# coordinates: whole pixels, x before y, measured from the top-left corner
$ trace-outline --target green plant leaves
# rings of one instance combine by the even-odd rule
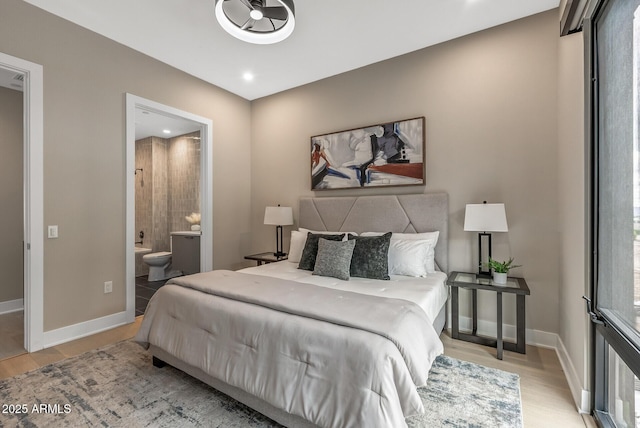
[[[487,267],[497,273],[508,273],[510,269],[521,267],[521,265],[513,265],[514,258],[510,258],[508,261],[504,261],[500,262],[490,258],[488,263],[486,265]]]

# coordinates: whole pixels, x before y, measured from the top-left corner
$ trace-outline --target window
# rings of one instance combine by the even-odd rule
[[[640,0],[611,0],[599,2],[585,26],[590,55],[589,62],[590,104],[592,176],[591,183],[592,223],[592,294],[597,314],[602,323],[597,323],[594,335],[594,414],[599,425],[610,427],[640,427],[640,293],[640,144],[639,133],[640,113]]]

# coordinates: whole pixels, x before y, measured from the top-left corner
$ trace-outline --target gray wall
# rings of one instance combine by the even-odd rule
[[[527,328],[558,333],[560,287],[557,194],[558,48],[558,11],[554,10],[517,21],[252,102],[252,175],[254,251],[266,251],[273,247],[273,230],[262,224],[264,206],[278,203],[295,207],[300,196],[426,192],[444,190],[450,194],[450,270],[469,270],[475,267],[477,234],[462,231],[465,203],[505,202],[510,232],[494,234],[494,258],[514,257],[523,267],[511,273],[525,276],[533,293],[528,300]],[[388,121],[426,116],[426,187],[311,192],[309,172],[310,136]],[[480,295],[480,315],[482,319],[495,320],[495,295]],[[505,322],[515,324],[512,299],[506,299]]]
[[[0,302],[15,300],[23,297],[23,93],[18,91],[0,87],[0,238],[0,272],[2,272],[2,281],[0,281]]]
[[[3,0],[0,16],[0,51],[44,66],[44,223],[59,225],[59,238],[44,242],[44,330],[48,331],[119,312],[125,309],[125,93],[129,93],[212,119],[213,123],[213,264],[215,268],[235,268],[249,250],[250,228],[249,216],[251,189],[250,174],[250,103],[245,100],[19,0]],[[103,294],[103,282],[113,280],[113,294]]]
[[[272,230],[262,224],[264,206],[278,203],[295,207],[300,196],[427,192],[443,190],[450,194],[450,270],[467,270],[476,268],[476,235],[462,231],[465,203],[505,202],[510,232],[494,234],[494,258],[514,257],[523,267],[511,273],[526,278],[533,294],[527,299],[527,328],[532,330],[534,341],[560,347],[576,402],[581,403],[580,389],[588,389],[588,325],[580,297],[586,293],[585,262],[585,171],[582,33],[559,39],[559,11],[553,10],[252,102],[253,228],[253,251],[267,251],[273,247]],[[426,187],[417,188],[368,189],[324,192],[310,192],[309,163],[309,136],[415,116],[426,116]],[[495,321],[494,297],[480,296],[480,319]],[[505,322],[515,324],[513,299],[505,301]],[[555,343],[548,335],[536,333],[557,333],[562,343]]]
[[[567,373],[569,378],[580,383],[574,387],[588,390],[589,364],[589,323],[581,296],[589,294],[588,288],[585,231],[587,226],[585,184],[585,157],[583,51],[584,44],[582,32],[560,38],[559,48],[558,159],[558,207],[561,269],[560,274],[561,285],[560,292],[560,323],[558,333],[570,358],[575,373]],[[581,403],[583,397],[573,396],[577,403]]]

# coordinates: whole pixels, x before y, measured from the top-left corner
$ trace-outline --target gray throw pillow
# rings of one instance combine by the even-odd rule
[[[314,269],[318,248],[318,240],[321,238],[333,241],[340,241],[344,238],[344,234],[336,235],[314,234],[310,232],[307,235],[306,243],[301,256],[298,268],[306,270],[313,271]]]
[[[351,276],[373,279],[386,280],[390,279],[388,272],[388,256],[390,240],[393,233],[389,232],[380,236],[349,236],[349,240],[355,240],[356,243],[351,261],[350,272]]]
[[[352,240],[348,241],[333,241],[320,238],[318,244],[318,250],[313,275],[327,276],[337,278],[343,280],[349,280],[350,274],[350,267],[352,255],[355,247],[356,242]]]

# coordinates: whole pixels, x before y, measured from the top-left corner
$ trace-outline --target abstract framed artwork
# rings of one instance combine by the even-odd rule
[[[311,137],[311,190],[349,189],[375,187],[421,185],[425,185],[425,117],[385,123]]]

